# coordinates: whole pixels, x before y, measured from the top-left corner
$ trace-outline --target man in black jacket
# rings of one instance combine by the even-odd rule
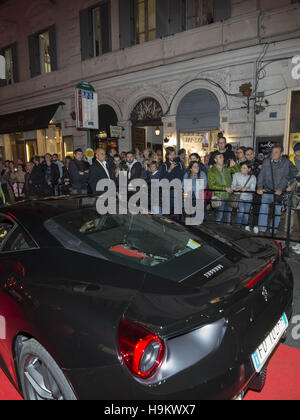
[[[87,194],[87,187],[89,176],[89,167],[90,169],[89,163],[83,160],[83,153],[82,149],[77,149],[74,153],[74,159],[70,162],[69,167],[69,171],[72,188],[72,195],[83,195]]]
[[[132,152],[128,152],[126,158],[128,170],[128,182],[130,183],[132,180],[137,179],[142,179],[143,177],[143,169],[141,163],[136,160],[135,158],[135,154]]]
[[[218,140],[218,152],[224,155],[224,164],[229,167],[230,165],[231,160],[236,161],[236,158],[234,153],[230,148],[226,148],[227,144],[227,139],[224,137],[220,137]],[[214,159],[215,155],[213,154],[216,152],[212,152],[210,156],[209,165],[210,166],[212,167],[215,163]]]
[[[44,187],[45,185],[45,181],[43,169],[42,165],[40,163],[40,157],[36,156],[35,156],[33,160],[33,166],[29,176],[28,183],[30,187],[31,198],[39,198],[43,196]]]
[[[106,191],[98,190],[97,191],[97,186],[98,182],[104,179],[111,179],[111,174],[108,165],[106,161],[106,153],[104,149],[100,148],[99,147],[96,151],[96,158],[93,164],[90,169],[89,180],[89,184],[93,194],[96,195],[101,195]]]
[[[47,196],[54,196],[55,194],[55,188],[57,187],[60,176],[59,170],[58,166],[54,163],[53,163],[51,159],[51,155],[47,153],[45,156],[45,161],[43,165],[41,166],[43,167],[45,183],[44,191],[43,195],[46,197]]]

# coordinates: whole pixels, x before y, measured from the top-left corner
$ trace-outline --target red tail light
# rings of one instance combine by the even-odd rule
[[[275,245],[276,244],[279,249],[280,256],[284,255],[283,254],[283,248],[282,243],[278,241],[274,241]]]
[[[252,280],[246,285],[247,288],[251,288],[256,284],[264,277],[273,269],[273,264],[270,264],[260,273]]]
[[[119,341],[119,350],[122,359],[131,373],[141,378],[146,379],[154,375],[161,365],[165,354],[165,343],[158,337],[146,328],[136,323],[123,319],[122,320],[119,327],[118,337]]]

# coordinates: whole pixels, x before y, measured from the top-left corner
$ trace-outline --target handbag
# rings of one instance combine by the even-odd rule
[[[217,195],[213,195],[211,199],[211,205],[213,209],[218,208],[222,206],[222,202],[221,198]]]
[[[235,192],[231,193],[229,199],[228,203],[233,209],[237,209],[239,206],[239,204],[242,193],[233,193]],[[253,175],[250,175],[247,181],[243,187],[244,189],[247,186],[252,176]]]

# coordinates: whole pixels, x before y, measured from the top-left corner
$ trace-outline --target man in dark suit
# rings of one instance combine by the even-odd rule
[[[94,195],[101,195],[106,191],[97,191],[97,185],[100,180],[105,179],[111,179],[111,176],[108,165],[106,161],[106,153],[104,149],[100,148],[99,147],[96,151],[96,158],[93,164],[90,169],[89,180],[89,184]]]

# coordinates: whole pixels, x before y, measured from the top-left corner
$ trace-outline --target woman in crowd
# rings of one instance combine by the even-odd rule
[[[193,160],[189,165],[186,172],[184,176],[183,184],[184,190],[184,196],[191,194],[192,196],[192,205],[195,209],[197,200],[201,198],[205,202],[205,193],[204,191],[207,187],[208,182],[206,173],[201,170],[199,162]],[[186,180],[192,180],[192,185],[187,185]],[[206,203],[204,202],[204,213],[205,211],[204,218],[206,215]],[[202,184],[197,181],[203,180]]]
[[[194,162],[198,162],[200,167],[201,171],[205,172],[205,174],[207,174],[207,170],[206,166],[202,163],[200,155],[197,153],[192,153],[189,158],[190,163]]]
[[[16,200],[19,200],[24,198],[24,194],[23,191],[25,183],[25,173],[23,169],[23,165],[22,164],[18,164],[17,168],[17,172],[15,173],[16,183],[14,183],[13,188],[14,193]]]
[[[62,183],[61,188],[61,192],[63,195],[67,195],[71,194],[71,186],[69,169],[69,165],[72,159],[69,155],[65,158],[65,162],[63,168]]]
[[[146,181],[149,178],[150,174],[149,163],[150,165],[150,160],[144,159],[143,164],[143,177]]]
[[[28,162],[25,166],[25,181],[23,189],[23,195],[26,200],[32,199],[33,195],[32,184],[31,178],[30,180],[32,170],[34,165],[33,162]]]
[[[142,161],[144,162],[145,160],[150,162],[151,160],[152,162],[152,153],[151,149],[147,148],[145,148],[143,152],[143,157]]]
[[[257,181],[255,176],[251,174],[252,167],[250,163],[246,162],[241,164],[241,170],[233,175],[233,180],[231,188],[233,192],[239,193],[239,201],[238,212],[236,222],[237,226],[246,229],[247,231],[251,230],[249,224],[249,215],[251,208],[253,200],[253,196],[256,190]],[[250,193],[253,192],[253,194]]]

